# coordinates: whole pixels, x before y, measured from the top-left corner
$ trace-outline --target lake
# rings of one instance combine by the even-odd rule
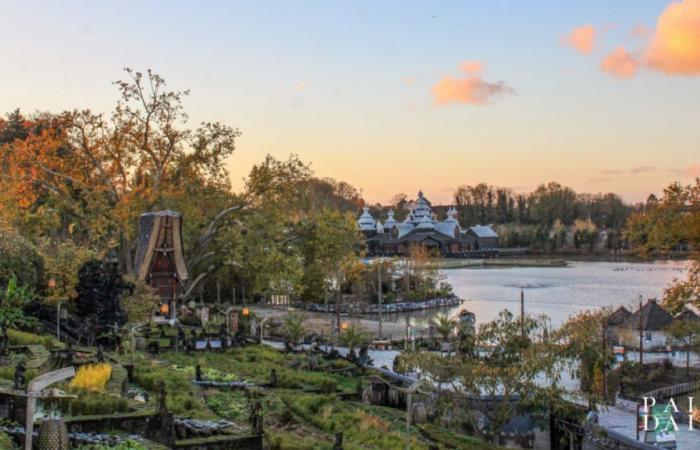
[[[676,278],[685,278],[689,261],[627,262],[593,262],[571,261],[567,267],[507,267],[451,269],[444,272],[457,295],[466,301],[461,306],[442,311],[455,317],[463,308],[475,313],[478,324],[497,318],[498,312],[505,308],[518,315],[520,310],[520,287],[523,286],[525,297],[525,309],[528,314],[545,314],[550,317],[554,326],[561,325],[570,315],[582,310],[594,308],[626,306],[637,307],[641,295],[645,299],[662,297],[664,289]],[[408,313],[416,322],[424,322],[441,311],[434,310]],[[406,314],[391,314],[385,319],[404,322]]]

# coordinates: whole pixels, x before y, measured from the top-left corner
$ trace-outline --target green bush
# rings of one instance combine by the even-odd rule
[[[32,333],[11,329],[7,331],[8,335],[8,340],[10,345],[41,345],[50,350],[59,348],[63,345],[52,336],[48,335],[39,335]]]
[[[36,319],[29,316],[25,316],[24,309],[34,298],[33,290],[28,286],[20,283],[16,275],[12,274],[5,287],[0,287],[0,325],[6,328],[16,329],[19,328],[27,328],[32,326],[36,323]]]
[[[13,450],[17,448],[14,441],[10,436],[5,433],[1,431],[0,432],[0,449],[7,450]]]
[[[45,277],[43,260],[34,247],[29,241],[15,232],[0,224],[0,289],[7,286],[13,274],[16,276],[19,284],[28,286],[38,291],[43,290]]]
[[[129,411],[130,409],[128,400],[123,397],[107,394],[79,391],[73,391],[74,394],[79,394],[78,398],[61,400],[58,404],[60,410],[65,414],[72,416],[101,415],[115,413],[120,413]]]
[[[92,445],[84,445],[77,448],[77,450],[148,450],[148,448],[141,444],[137,442],[131,440],[127,440],[113,447],[109,447],[104,445],[90,444]]]

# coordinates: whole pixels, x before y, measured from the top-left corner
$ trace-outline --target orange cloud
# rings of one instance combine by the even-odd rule
[[[478,76],[469,76],[463,79],[459,79],[450,76],[446,76],[433,86],[431,92],[435,102],[438,105],[446,105],[452,103],[456,103],[476,105],[483,105],[488,103],[494,97],[509,94],[513,94],[514,90],[501,81],[494,83],[487,82]]]
[[[596,33],[594,28],[591,24],[587,24],[575,28],[563,39],[565,43],[569,45],[581,53],[586,54],[591,53],[594,47],[595,41],[595,35]]]
[[[669,74],[680,75],[700,75],[700,0],[683,0],[670,4],[658,19],[656,29],[650,45],[646,53],[646,62],[650,68]]]
[[[474,74],[481,73],[484,68],[484,64],[479,61],[464,61],[459,65],[459,69],[464,72],[468,74]]]
[[[600,66],[603,71],[619,78],[630,78],[635,75],[640,65],[639,61],[622,47],[617,47],[602,60]]]

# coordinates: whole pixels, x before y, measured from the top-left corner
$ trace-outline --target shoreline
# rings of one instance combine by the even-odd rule
[[[305,316],[304,324],[309,331],[313,331],[325,337],[329,337],[336,320],[336,314],[310,312],[294,308],[273,308],[256,305],[249,307],[256,315],[264,319],[278,320],[282,321],[289,311],[301,311]],[[371,335],[373,339],[378,338],[378,320],[360,316],[350,316],[346,314],[340,314],[341,322],[352,323]],[[405,324],[388,321],[382,321],[382,337],[386,339],[397,340],[402,340],[405,338],[406,328]],[[413,323],[412,328],[416,337],[428,335],[428,328],[426,324],[420,323]]]

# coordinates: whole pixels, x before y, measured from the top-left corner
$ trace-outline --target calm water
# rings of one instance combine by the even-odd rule
[[[519,315],[520,303],[520,286],[524,286],[526,312],[532,314],[547,314],[555,326],[559,325],[573,313],[590,308],[628,306],[638,304],[640,294],[646,299],[654,297],[661,298],[664,290],[675,278],[685,278],[688,261],[663,261],[648,263],[594,262],[570,262],[568,267],[545,268],[533,267],[457,269],[444,271],[458,297],[468,300],[462,306],[443,311],[455,316],[462,308],[476,313],[477,323],[486,322],[495,318],[502,309],[506,308]],[[421,323],[434,315],[439,311],[427,311],[410,315],[415,320]],[[403,321],[405,316],[395,315],[386,319]]]

